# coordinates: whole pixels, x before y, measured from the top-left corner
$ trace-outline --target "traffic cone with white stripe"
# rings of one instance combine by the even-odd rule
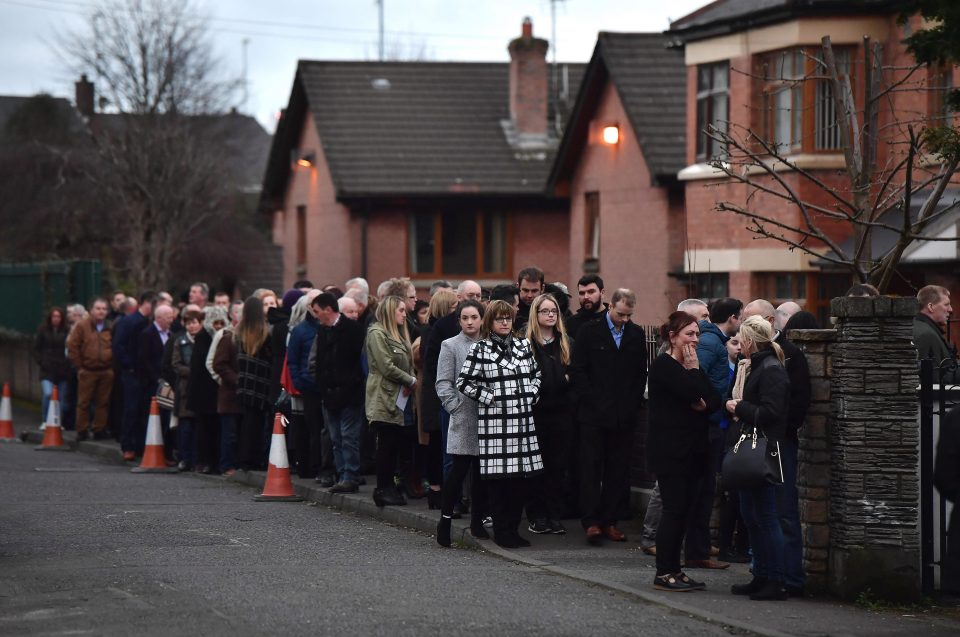
[[[2,399],[0,401],[0,442],[21,442],[15,435],[12,420],[12,416],[11,395],[9,383],[3,383]]]
[[[151,398],[150,414],[148,420],[144,450],[141,465],[130,470],[135,473],[177,473],[177,467],[168,467],[166,461],[160,419],[159,407],[155,397]]]
[[[36,450],[70,451],[69,447],[65,445],[62,434],[62,428],[60,422],[59,392],[57,387],[53,387],[52,393],[45,422],[44,435],[40,446],[35,447]]]
[[[275,414],[273,431],[269,455],[267,476],[262,494],[255,496],[254,501],[285,501],[292,502],[304,500],[295,494],[291,479],[284,430],[283,417],[279,412]]]

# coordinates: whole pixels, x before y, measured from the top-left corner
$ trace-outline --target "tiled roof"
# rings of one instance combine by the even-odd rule
[[[265,195],[279,196],[285,187],[289,169],[289,153],[296,142],[304,114],[309,110],[316,125],[339,197],[443,195],[541,195],[555,151],[522,152],[510,146],[502,122],[509,120],[509,63],[369,62],[300,61],[288,109],[278,130],[265,182]],[[567,65],[571,87],[579,83],[584,65]]]
[[[601,91],[607,79],[612,82],[625,109],[648,167],[655,181],[672,180],[685,165],[686,89],[686,71],[682,49],[669,47],[670,37],[659,33],[617,33],[601,32],[592,58],[587,70],[551,176],[551,182],[555,183],[572,169],[586,140],[586,133]]]
[[[715,0],[686,16],[671,23],[669,33],[685,40],[692,40],[704,37],[711,37],[724,33],[735,32],[802,16],[852,15],[890,12],[906,4],[901,0]]]
[[[38,95],[36,96],[0,96],[0,143],[4,142],[8,132],[8,127],[13,117],[19,113],[22,113],[22,109],[32,104],[39,105],[38,100],[48,99],[55,109],[70,134],[79,136],[85,133],[86,129],[83,120],[70,101],[64,98],[60,98]]]

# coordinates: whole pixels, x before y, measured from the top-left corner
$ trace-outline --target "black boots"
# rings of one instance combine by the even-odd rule
[[[376,505],[380,507],[387,506],[402,506],[407,504],[405,497],[394,488],[380,489],[378,488],[373,490],[373,499]]]
[[[735,595],[747,595],[751,600],[758,601],[774,601],[785,600],[789,597],[784,586],[781,582],[769,580],[755,576],[752,581],[747,584],[741,585],[732,585],[731,592]]]
[[[437,542],[440,546],[447,547],[451,547],[451,525],[452,521],[450,517],[444,516],[442,515],[438,523],[436,531],[436,536]]]
[[[430,489],[426,491],[427,502],[428,502],[428,510],[436,510],[441,508],[442,501],[441,490],[436,490]]]

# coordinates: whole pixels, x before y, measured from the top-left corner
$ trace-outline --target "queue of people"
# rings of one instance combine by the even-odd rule
[[[803,355],[786,337],[787,323],[804,314],[786,304],[776,309],[765,300],[684,301],[659,329],[660,352],[648,369],[647,335],[631,320],[639,300],[630,289],[615,289],[608,299],[602,278],[586,274],[576,284],[580,310],[572,313],[566,285],[545,283],[543,271],[532,267],[519,272],[517,283],[486,290],[473,281],[434,284],[429,301],[421,300],[409,278],[385,280],[373,294],[363,278],[318,288],[302,280],[281,296],[263,289],[238,303],[198,282],[178,305],[168,294],[145,293],[134,301],[121,294],[93,301],[87,316],[53,309],[38,334],[37,347],[45,393],[63,383],[62,396],[75,396],[77,439],[118,437],[126,461],[141,455],[150,400],[162,394],[171,402],[161,417],[168,463],[184,471],[229,474],[266,467],[274,411],[288,418],[287,439],[292,471],[336,493],[357,493],[370,473],[377,475],[371,495],[378,506],[401,506],[420,496],[441,513],[436,538],[440,546],[451,546],[451,520],[469,514],[471,534],[513,549],[531,544],[519,532],[523,518],[531,534],[568,534],[564,520],[579,519],[585,541],[597,545],[628,540],[617,524],[628,514],[633,437],[647,396],[649,401],[646,448],[649,468],[658,478],[645,525],[643,549],[657,556],[656,589],[683,592],[706,588],[683,570],[726,568],[730,561],[752,561],[753,580],[732,590],[756,600],[783,599],[804,590],[796,485],[797,438],[809,401],[809,380]],[[721,525],[715,543],[710,526],[721,460],[748,426],[780,445],[783,481],[740,492],[721,486]]]

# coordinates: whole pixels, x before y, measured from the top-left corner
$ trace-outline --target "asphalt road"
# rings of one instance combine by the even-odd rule
[[[466,549],[440,549],[430,536],[303,503],[254,503],[251,490],[228,482],[187,475],[138,475],[121,466],[76,453],[37,452],[25,445],[0,445],[0,635],[167,635],[171,634],[236,635],[284,634],[405,635],[443,634],[524,635],[642,634],[695,636],[728,634],[724,629],[627,596]]]

